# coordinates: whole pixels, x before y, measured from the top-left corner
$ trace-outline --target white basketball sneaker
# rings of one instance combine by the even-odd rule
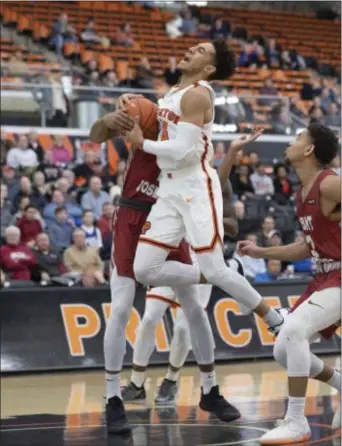
[[[341,403],[340,403],[338,408],[334,416],[331,427],[332,427],[333,431],[334,430],[341,428]]]
[[[304,416],[304,418],[297,420],[298,419],[287,418],[279,422],[278,426],[264,434],[258,441],[262,444],[268,445],[272,444],[273,445],[297,443],[303,442],[307,440],[311,437],[311,431],[307,420]]]

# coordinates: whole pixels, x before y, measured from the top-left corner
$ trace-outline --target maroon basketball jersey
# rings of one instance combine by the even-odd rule
[[[160,170],[157,165],[155,156],[136,149],[131,149],[124,174],[124,182],[122,196],[124,198],[133,198],[149,203],[155,203],[157,196],[156,194],[158,185],[158,181]]]
[[[305,236],[306,241],[310,247],[312,257],[316,260],[318,271],[327,273],[333,270],[340,268],[339,263],[341,260],[341,230],[339,222],[330,220],[322,214],[320,204],[320,183],[329,175],[337,175],[333,170],[324,170],[318,176],[304,202],[301,197],[302,187],[297,194],[297,216]]]

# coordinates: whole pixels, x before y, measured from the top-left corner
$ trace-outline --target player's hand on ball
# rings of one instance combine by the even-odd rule
[[[251,134],[249,135],[243,135],[239,138],[235,140],[232,141],[230,145],[230,149],[236,151],[234,152],[238,152],[241,150],[247,145],[257,140],[263,133],[264,129],[260,128],[254,127]]]
[[[144,138],[143,137],[143,133],[138,123],[135,123],[135,125],[133,129],[125,135],[125,139],[131,143],[134,149],[135,148],[143,150],[143,142]]]
[[[128,94],[124,94],[119,97],[117,103],[117,108],[121,110],[125,109],[125,108],[129,103],[132,99],[141,98],[144,96],[140,94],[132,94],[126,93]]]
[[[116,111],[105,116],[105,118],[106,124],[109,129],[120,131],[121,133],[125,133],[131,131],[135,125],[135,121],[128,113],[123,110],[116,110]]]
[[[238,242],[237,246],[237,250],[240,256],[249,256],[253,258],[260,258],[261,256],[260,251],[260,247],[257,246],[254,242],[247,240],[246,241],[242,241]]]

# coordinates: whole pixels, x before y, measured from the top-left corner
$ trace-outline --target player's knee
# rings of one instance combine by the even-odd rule
[[[181,320],[177,321],[174,327],[174,338],[177,339],[177,343],[188,344],[190,344],[190,336],[189,327],[186,319],[182,318]]]
[[[279,364],[284,368],[288,367],[287,366],[286,347],[283,340],[283,337],[279,335],[276,341],[274,346],[273,353],[274,358],[278,364]]]
[[[307,339],[307,333],[305,321],[296,317],[294,312],[285,322],[281,330],[279,337],[283,342],[294,343]]]
[[[152,314],[146,313],[145,313],[140,325],[139,330],[154,330],[159,320],[155,318]]]

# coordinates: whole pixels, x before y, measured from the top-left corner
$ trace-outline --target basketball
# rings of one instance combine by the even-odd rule
[[[141,128],[146,139],[157,140],[158,135],[159,131],[159,124],[157,118],[157,105],[151,101],[145,98],[136,98],[131,101],[126,107],[127,112],[135,119],[137,120]]]

